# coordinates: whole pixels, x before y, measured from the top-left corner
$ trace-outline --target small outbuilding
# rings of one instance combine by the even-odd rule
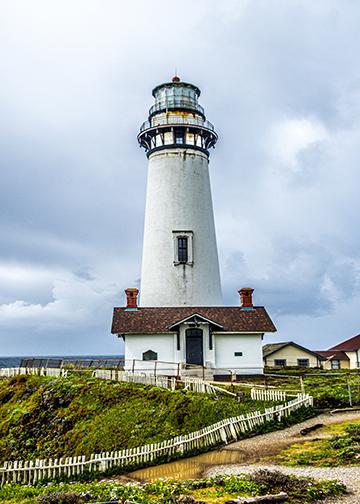
[[[350,365],[350,360],[346,353],[341,351],[333,350],[328,350],[326,351],[317,351],[317,353],[322,359],[321,364],[324,369],[334,369],[332,370],[341,369],[349,369]]]
[[[259,374],[263,373],[262,346],[264,332],[276,332],[275,327],[264,307],[252,306],[252,289],[240,289],[241,306],[225,306],[195,307],[191,306],[171,307],[143,307],[136,305],[137,290],[127,289],[127,306],[114,308],[112,332],[123,338],[125,345],[125,368],[152,372],[156,364],[156,372],[168,375],[177,374],[179,365],[183,368],[205,367],[212,376],[226,376],[240,374]]]
[[[267,344],[263,346],[263,353],[264,365],[268,367],[295,367],[295,366],[304,368],[315,367],[320,367],[321,359],[317,353],[306,348],[292,341],[283,342]]]
[[[329,351],[339,351],[345,353],[349,360],[349,369],[356,369],[360,368],[360,334],[359,334],[334,346],[329,349]]]

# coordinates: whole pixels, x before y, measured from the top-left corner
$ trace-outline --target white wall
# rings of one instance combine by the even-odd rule
[[[286,347],[281,348],[275,352],[265,359],[266,365],[272,367],[275,365],[274,360],[277,359],[286,359],[286,366],[298,366],[297,359],[309,359],[309,367],[316,367],[319,365],[319,361],[317,357],[310,353],[295,346],[291,345],[287,345]]]
[[[171,374],[170,371],[174,370],[177,366],[166,364],[166,362],[171,363],[178,362],[175,355],[176,341],[176,334],[172,333],[170,334],[148,335],[126,335],[125,340],[125,353],[126,369],[132,369],[132,360],[137,359],[135,365],[137,370],[154,370],[154,361],[142,361],[142,354],[148,350],[152,350],[158,354],[158,361],[165,361],[165,363],[158,362],[157,367],[157,371]]]
[[[358,359],[357,354],[354,350],[354,352],[347,351],[346,354],[348,356],[350,360],[350,369],[356,369],[359,367],[358,364]],[[359,359],[360,361],[360,348],[358,351]]]
[[[171,149],[152,153],[149,159],[141,281],[140,298],[140,306],[207,306],[222,305],[222,299],[219,269],[207,156],[201,152],[190,149]],[[193,231],[193,265],[174,265],[174,252],[173,231]]]
[[[261,334],[226,334],[218,332],[213,334],[215,349],[215,366],[217,370],[220,368],[226,370],[233,370],[240,374],[245,374],[262,373],[263,369],[262,348],[262,343]],[[234,352],[241,352],[244,354],[240,357],[235,357]]]

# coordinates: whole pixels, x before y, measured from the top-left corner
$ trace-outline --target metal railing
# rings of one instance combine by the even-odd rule
[[[172,109],[176,109],[180,108],[189,109],[199,112],[204,115],[204,108],[200,105],[194,101],[189,99],[182,99],[178,98],[176,99],[167,97],[167,99],[158,101],[151,107],[149,111],[149,116],[161,110]]]
[[[146,121],[142,124],[140,128],[140,132],[144,132],[142,131],[159,126],[168,125],[181,125],[188,126],[194,125],[202,127],[210,130],[215,132],[215,127],[210,121],[199,118],[176,116],[169,117],[171,118],[165,117],[157,117],[156,120]]]

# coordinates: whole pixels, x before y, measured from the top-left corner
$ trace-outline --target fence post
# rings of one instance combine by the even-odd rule
[[[300,387],[302,394],[305,394],[304,380],[302,375],[300,375]]]
[[[349,399],[349,404],[351,408],[353,405],[352,400],[351,385],[350,381],[350,377],[348,377],[347,380],[347,384]]]

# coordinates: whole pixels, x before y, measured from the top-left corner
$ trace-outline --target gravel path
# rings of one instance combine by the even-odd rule
[[[358,411],[332,414],[323,414],[316,417],[294,425],[285,429],[245,439],[231,444],[224,448],[224,450],[242,451],[246,457],[246,462],[244,459],[244,464],[255,463],[268,456],[275,455],[292,444],[321,438],[326,436],[318,434],[316,430],[306,436],[299,436],[299,432],[303,429],[319,424],[329,425],[339,423],[346,421],[355,420],[360,421],[360,411]]]
[[[336,479],[344,483],[347,487],[351,494],[347,496],[329,499],[325,502],[335,504],[360,504],[360,466],[330,468],[308,467],[289,467],[270,463],[265,465],[260,462],[263,457],[275,455],[288,446],[296,442],[308,440],[321,437],[316,435],[316,431],[309,436],[298,437],[299,431],[307,427],[310,427],[318,423],[326,425],[343,422],[349,420],[360,420],[360,411],[356,412],[339,413],[332,415],[321,415],[317,417],[295,425],[286,429],[246,439],[232,444],[225,448],[225,450],[241,450],[244,454],[248,454],[248,458],[245,464],[221,465],[214,466],[206,471],[204,476],[212,476],[216,474],[227,474],[250,473],[260,469],[278,470],[284,473],[310,477],[318,479]]]

